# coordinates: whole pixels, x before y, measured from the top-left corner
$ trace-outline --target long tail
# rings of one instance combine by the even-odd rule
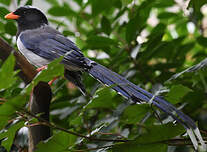
[[[183,125],[189,135],[191,139],[195,149],[197,149],[198,145],[196,138],[196,136],[202,145],[204,149],[206,146],[195,123],[194,122],[190,117],[186,115],[182,112],[178,110],[171,104],[165,100],[161,97],[157,96],[152,96],[154,95],[150,93],[141,88],[127,80],[127,79],[114,72],[99,64],[95,62],[91,61],[91,67],[88,72],[92,76],[99,81],[108,86],[109,86],[117,92],[124,96],[126,98],[135,102],[146,102],[151,103],[172,117],[178,122],[182,125]]]

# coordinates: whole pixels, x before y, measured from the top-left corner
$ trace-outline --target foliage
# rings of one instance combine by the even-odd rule
[[[184,0],[182,4],[172,0],[77,0],[72,0],[68,1],[60,0],[47,0],[35,4],[45,12],[52,26],[59,29],[64,35],[73,40],[86,56],[122,75],[126,76],[129,80],[147,90],[152,91],[163,85],[170,89],[169,93],[163,94],[168,100],[176,106],[184,107],[182,111],[197,121],[201,130],[206,130],[206,115],[207,105],[206,100],[207,86],[206,82],[207,76],[207,70],[200,70],[195,73],[190,73],[184,74],[176,80],[166,82],[172,75],[198,63],[207,56],[207,52],[206,25],[205,21],[207,16],[205,8],[207,5],[205,0],[190,0],[189,4]],[[51,113],[51,122],[63,128],[72,130],[84,135],[93,135],[97,138],[118,139],[127,139],[131,142],[120,142],[94,141],[72,135],[53,128],[53,136],[49,140],[39,144],[37,150],[38,152],[49,151],[70,151],[83,150],[96,151],[100,150],[104,151],[123,152],[127,151],[166,152],[168,150],[173,152],[184,151],[192,151],[192,146],[180,145],[169,147],[171,140],[176,137],[185,141],[185,137],[182,136],[185,131],[181,126],[170,123],[164,124],[160,123],[160,119],[166,120],[162,122],[169,122],[170,118],[156,109],[152,106],[145,104],[131,104],[109,88],[97,85],[100,84],[88,75],[84,74],[83,80],[87,90],[93,96],[92,100],[82,96],[80,92],[69,82],[61,78],[52,86],[53,98],[50,109]],[[13,54],[3,63],[1,60],[0,77],[0,144],[9,151],[17,130],[24,125],[25,120],[20,118],[18,112],[24,111],[24,107],[29,99],[29,95],[33,86],[40,80],[47,81],[56,76],[63,76],[63,66],[58,63],[60,59],[53,62],[49,65],[49,68],[36,77],[30,85],[26,86],[22,80],[16,74],[20,71],[14,69],[15,61]],[[0,36],[6,40],[11,46],[16,47],[15,41],[16,26],[14,21],[8,21],[3,18],[9,11],[10,6],[17,1],[5,0],[0,0]],[[17,6],[24,5],[22,1],[18,0]],[[31,4],[35,1],[27,0],[26,4]],[[18,118],[16,123],[7,123]]]

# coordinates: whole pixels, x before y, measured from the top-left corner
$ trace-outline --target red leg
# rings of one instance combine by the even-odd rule
[[[58,79],[58,77],[53,78],[50,82],[49,80],[48,84],[51,86],[56,79]]]
[[[36,69],[37,72],[39,72],[47,68],[47,65],[43,66],[39,68]]]

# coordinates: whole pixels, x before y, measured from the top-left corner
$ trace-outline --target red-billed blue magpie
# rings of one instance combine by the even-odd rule
[[[65,68],[65,77],[70,80],[84,93],[85,91],[84,87],[81,82],[81,76],[82,72],[87,72],[93,77],[104,84],[109,86],[117,92],[124,96],[126,98],[135,102],[135,103],[146,102],[151,103],[172,117],[178,122],[184,126],[191,139],[195,147],[197,150],[198,144],[196,136],[203,146],[206,147],[204,142],[197,127],[192,119],[177,109],[171,104],[161,97],[159,96],[155,96],[127,80],[127,79],[99,64],[83,56],[83,55],[79,48],[70,40],[64,36],[59,32],[48,25],[48,21],[46,17],[39,9],[29,6],[25,6],[19,8],[15,11],[5,16],[5,18],[9,19],[13,19],[17,21],[18,26],[17,35],[17,45],[19,50],[26,58],[30,63],[37,67],[41,67],[46,65],[55,59],[63,56],[62,64],[64,64]]]

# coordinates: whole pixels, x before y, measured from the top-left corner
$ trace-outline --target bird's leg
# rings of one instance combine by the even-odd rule
[[[58,77],[53,78],[50,82],[49,80],[48,84],[51,86],[56,79],[58,79]]]
[[[45,69],[47,69],[47,65],[46,65],[44,66],[43,66],[39,68],[36,69],[37,72],[39,72]]]
[[[43,66],[39,68],[36,69],[37,72],[39,72],[43,70],[47,69],[47,65],[46,65],[44,66]],[[56,77],[54,78],[50,81],[47,83],[51,86],[53,83],[53,82],[59,77]]]

